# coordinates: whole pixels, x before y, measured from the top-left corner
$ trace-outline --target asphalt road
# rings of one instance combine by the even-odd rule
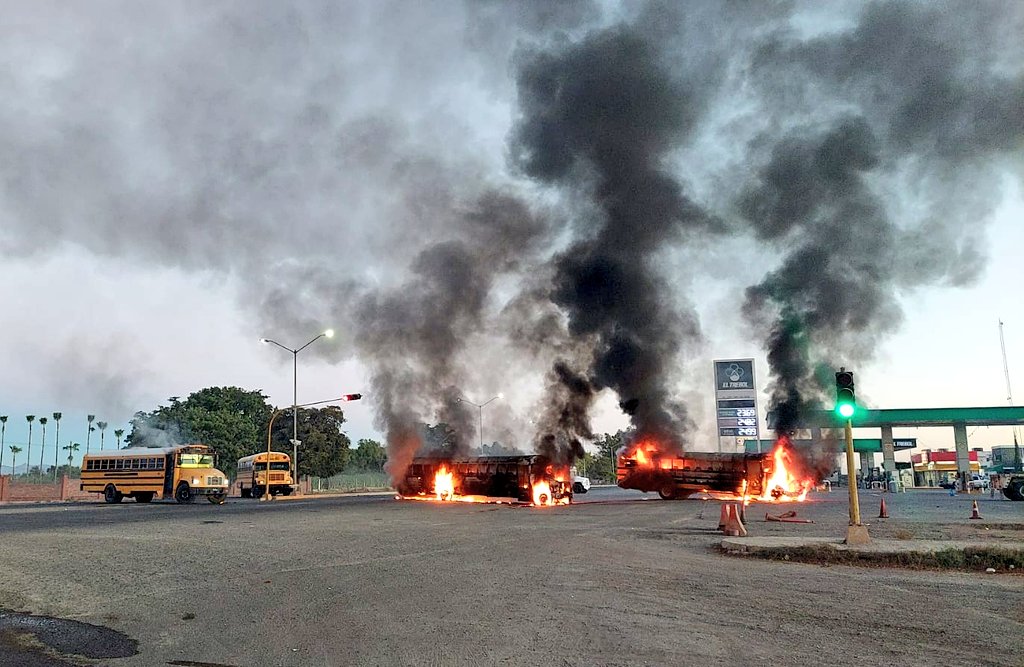
[[[572,507],[541,508],[397,501],[387,495],[293,500],[265,504],[236,499],[223,506],[160,504],[9,506],[0,508],[0,608],[80,621],[114,631],[139,652],[132,657],[103,659],[103,665],[646,665],[819,665],[825,662],[905,665],[970,664],[1021,665],[1024,657],[1024,577],[823,566],[732,558],[716,552],[719,503],[712,501],[665,502],[630,491],[595,489]],[[892,520],[875,521],[879,496],[865,495],[861,505],[875,535],[909,532],[915,537],[975,536],[989,541],[1024,536],[1024,504],[981,499],[984,522],[969,522],[970,500],[925,492],[886,496]],[[818,495],[795,509],[815,524],[770,524],[756,519],[788,508],[755,505],[747,509],[750,534],[842,535],[846,519],[845,492]],[[0,665],[20,665],[29,647],[6,641],[0,614]],[[40,665],[76,664],[50,654]]]

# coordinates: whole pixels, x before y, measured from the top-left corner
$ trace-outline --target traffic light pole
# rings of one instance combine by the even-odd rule
[[[845,423],[845,437],[846,457],[848,473],[849,503],[850,503],[849,514],[850,519],[845,542],[849,545],[865,545],[871,542],[867,529],[861,522],[858,491],[856,482],[852,427],[852,420],[848,418]]]

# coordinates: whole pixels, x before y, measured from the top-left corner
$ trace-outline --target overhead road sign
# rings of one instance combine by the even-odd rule
[[[992,407],[942,408],[878,409],[858,409],[852,425],[856,428],[895,427],[948,427],[958,424],[973,426],[1024,425],[1024,406],[998,406]],[[795,428],[842,428],[844,420],[840,418],[831,410],[820,410],[804,414]],[[767,417],[769,428],[774,427],[774,412],[769,412]]]
[[[855,453],[878,453],[883,451],[881,439],[865,438],[855,438],[853,441]],[[759,440],[748,439],[743,442],[745,453],[769,452],[775,444],[775,440]],[[917,447],[917,438],[893,438],[894,450],[912,449]],[[813,441],[807,440],[795,439],[790,441],[798,448],[810,447]]]

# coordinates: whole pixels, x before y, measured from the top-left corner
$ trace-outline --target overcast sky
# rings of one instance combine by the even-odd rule
[[[529,444],[552,358],[580,341],[522,345],[511,305],[557,269],[552,257],[594,241],[581,221],[604,205],[579,184],[594,175],[586,164],[556,178],[516,158],[536,120],[552,110],[524,97],[543,93],[543,66],[596,56],[602,35],[640,35],[685,97],[655,161],[710,222],[707,230],[667,235],[644,260],[656,268],[657,302],[673,313],[664,323],[699,321],[698,329],[674,339],[661,376],[695,425],[687,440],[696,449],[715,448],[711,364],[714,358],[756,357],[765,406],[769,402],[766,334],[744,308],[749,289],[790,264],[790,249],[819,234],[809,221],[770,234],[743,203],[764,195],[781,151],[829,132],[837,118],[860,117],[877,146],[855,182],[832,196],[870,199],[894,236],[881,255],[854,237],[835,241],[862,248],[881,299],[851,305],[874,313],[853,337],[821,335],[815,358],[855,368],[859,397],[880,408],[1005,405],[1007,398],[997,325],[1002,318],[1016,405],[1024,402],[1024,208],[1021,123],[1024,10],[1018,1],[911,5],[908,19],[899,5],[850,3],[708,4],[567,2],[98,2],[74,5],[35,1],[6,3],[0,21],[0,251],[0,414],[8,414],[7,445],[27,440],[25,416],[64,412],[60,439],[85,443],[86,413],[124,429],[134,413],[208,386],[231,385],[264,391],[277,406],[292,403],[291,356],[259,338],[297,347],[330,326],[339,335],[318,341],[299,356],[298,402],[362,391],[366,399],[345,406],[350,438],[383,438],[387,410],[376,388],[404,367],[398,348],[375,345],[389,334],[382,314],[417,301],[425,312],[410,335],[445,329],[444,363],[435,370],[419,340],[406,340],[417,374],[437,373],[476,403],[504,393],[484,410],[484,436]],[[465,240],[474,263],[465,292],[480,296],[476,311],[438,298],[422,258],[433,243]],[[894,72],[919,69],[929,81],[932,58],[964,103],[949,117],[898,117],[894,101],[910,85]],[[602,390],[591,410],[598,433],[628,426],[611,389]],[[412,395],[407,402],[416,417],[430,422],[444,414],[438,399]],[[972,431],[972,446],[1011,443],[1009,427]],[[952,431],[901,431],[928,446],[952,446]],[[472,225],[482,215],[509,221],[491,237]],[[958,36],[948,53],[927,51],[945,33]],[[436,390],[422,379],[404,386],[429,395]],[[919,24],[922,36],[899,30],[902,21]],[[492,191],[509,198],[490,209]]]

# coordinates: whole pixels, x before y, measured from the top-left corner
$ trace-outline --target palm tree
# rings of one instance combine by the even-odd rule
[[[0,417],[0,474],[2,474],[2,466],[4,446],[4,441],[6,425],[9,416],[4,415]]]
[[[113,431],[117,441],[117,448],[120,449],[121,447],[121,440],[124,433],[124,429],[117,429]]]
[[[93,430],[92,424],[95,419],[95,415],[87,415],[88,429],[87,433],[86,454],[88,454],[90,450],[90,435]]]
[[[63,450],[68,451],[68,475],[70,476],[73,454],[80,449],[80,445],[77,443],[73,443],[69,442],[69,445],[62,448]]]
[[[40,474],[42,477],[46,442],[46,426],[48,422],[48,418],[44,416],[38,420],[42,428],[42,433],[41,435],[42,441],[40,449],[40,463],[39,468]]]
[[[97,427],[99,428],[101,435],[101,450],[105,449],[104,448],[104,440],[105,430],[108,426],[108,422],[102,421],[97,421]]]
[[[12,477],[16,471],[16,460],[17,454],[21,452],[23,448],[13,445],[9,447],[12,454]]]
[[[55,456],[54,477],[54,481],[56,481],[57,477],[58,459],[60,450],[59,441],[59,431],[60,421],[62,417],[62,412],[54,412],[52,416],[56,424],[55,445]]]
[[[35,419],[35,415],[27,415],[26,417],[29,427],[28,436],[27,451],[27,455],[26,474],[30,473],[31,452],[32,436],[32,425]]]

